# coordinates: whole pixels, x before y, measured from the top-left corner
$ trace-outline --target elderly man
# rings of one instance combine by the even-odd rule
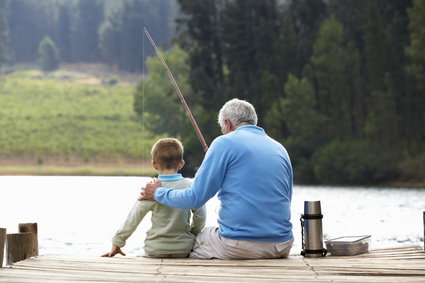
[[[142,190],[140,200],[155,200],[163,204],[173,207],[187,209],[194,209],[200,207],[217,193],[221,203],[218,220],[219,227],[208,227],[198,234],[190,258],[247,259],[276,258],[287,257],[292,246],[293,239],[290,208],[292,195],[292,169],[288,153],[282,145],[268,136],[263,129],[257,126],[257,117],[254,107],[248,102],[237,99],[232,99],[225,104],[219,112],[218,119],[223,135],[215,139],[211,145],[195,177],[191,188],[183,190],[176,190],[162,187],[158,180],[146,185]]]

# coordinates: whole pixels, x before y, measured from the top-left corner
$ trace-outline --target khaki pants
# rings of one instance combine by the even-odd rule
[[[218,232],[218,227],[206,227],[202,232],[197,235],[193,249],[189,256],[190,258],[207,259],[217,258],[218,259],[260,259],[283,258],[288,256],[294,240],[292,239],[285,242],[260,242],[237,240],[229,239],[221,237]]]

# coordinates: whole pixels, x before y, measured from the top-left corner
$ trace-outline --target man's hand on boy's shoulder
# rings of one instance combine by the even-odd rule
[[[142,195],[137,199],[140,200],[154,200],[154,194],[155,190],[159,187],[161,187],[161,182],[156,178],[154,178],[153,182],[146,184],[145,187],[142,187],[140,195]]]

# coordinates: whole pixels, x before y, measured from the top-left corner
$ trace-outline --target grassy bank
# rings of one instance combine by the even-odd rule
[[[26,165],[22,164],[18,165],[0,165],[0,175],[28,175],[35,176],[33,175],[58,176],[155,176],[156,173],[151,166],[142,164],[139,166],[135,165],[117,164],[117,166],[106,166],[102,164],[94,163],[89,164],[69,165]]]
[[[118,164],[124,160],[132,160],[140,163],[149,158],[150,149],[156,137],[144,130],[140,122],[136,119],[133,109],[133,95],[134,87],[130,84],[120,84],[117,78],[109,79],[94,77],[82,73],[59,71],[47,74],[34,70],[27,70],[0,76],[0,159],[5,160],[14,159],[13,164],[0,163],[0,174],[56,174],[74,175],[78,174],[89,175],[140,175],[140,166],[105,167],[98,162],[107,159]]]

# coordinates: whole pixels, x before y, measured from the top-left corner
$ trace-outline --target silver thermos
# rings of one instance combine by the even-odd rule
[[[302,214],[300,219],[301,223],[302,239],[302,248],[301,255],[308,257],[321,257],[327,255],[327,250],[323,246],[322,220],[323,216],[321,212],[321,208],[320,201],[304,201],[304,214]]]

